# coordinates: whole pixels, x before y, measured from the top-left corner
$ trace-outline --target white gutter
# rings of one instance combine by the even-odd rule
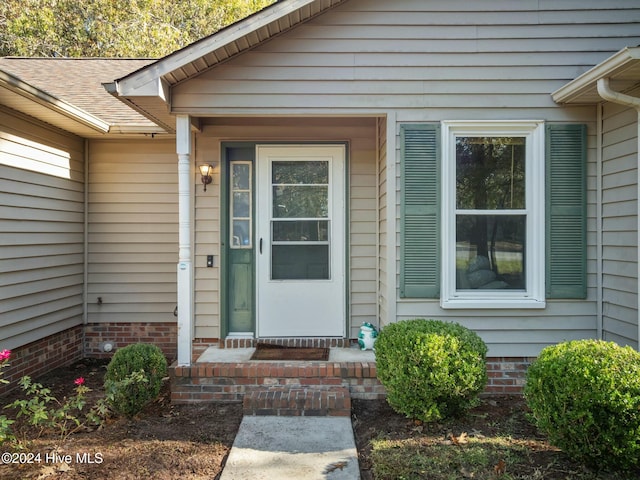
[[[626,47],[610,57],[606,60],[582,74],[567,84],[552,93],[553,100],[557,103],[569,103],[581,95],[592,90],[594,82],[602,78],[609,77],[623,73],[629,69],[631,64],[640,59],[640,47]]]
[[[637,231],[640,235],[640,98],[632,96],[619,92],[613,91],[610,87],[609,77],[597,79],[597,90],[599,95],[604,99],[610,102],[630,107],[635,108],[638,116],[637,121],[637,157],[638,161],[637,176],[637,195],[638,203],[637,226]],[[640,301],[637,307],[638,349],[640,351]],[[637,261],[638,267],[637,276],[637,280],[640,281],[640,242],[637,246],[638,257]],[[637,296],[640,300],[640,291],[638,291]]]
[[[65,101],[51,95],[19,79],[19,78],[0,70],[0,86],[1,86],[34,102],[101,133],[108,133],[110,129],[110,124],[81,109],[80,109]]]

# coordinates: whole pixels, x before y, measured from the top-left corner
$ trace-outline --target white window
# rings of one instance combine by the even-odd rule
[[[529,121],[525,122],[443,122],[442,189],[442,277],[441,304],[443,308],[543,308],[545,304],[544,291],[545,240],[544,143],[543,122]]]

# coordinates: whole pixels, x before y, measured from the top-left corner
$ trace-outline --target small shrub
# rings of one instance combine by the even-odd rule
[[[388,402],[394,410],[409,417],[429,422],[459,414],[478,404],[478,394],[482,392],[487,382],[485,358],[488,348],[477,334],[460,325],[433,320],[417,319],[392,323],[382,329],[375,344],[377,371],[378,377],[386,389]]]
[[[113,410],[119,414],[131,417],[140,412],[148,402],[156,398],[159,394],[163,379],[167,372],[167,361],[159,348],[155,345],[139,343],[126,346],[116,351],[108,366],[104,384],[107,401]]]
[[[621,347],[611,342],[592,340],[581,340],[568,342],[545,348],[537,359],[529,368],[524,392],[526,400],[538,427],[549,436],[550,442],[563,450],[572,457],[590,466],[607,469],[628,469],[640,465],[640,354],[629,347]]]

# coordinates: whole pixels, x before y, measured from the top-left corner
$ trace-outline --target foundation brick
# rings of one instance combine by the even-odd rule
[[[17,382],[22,376],[27,375],[36,378],[53,369],[69,365],[83,358],[83,327],[79,325],[12,350],[8,366],[3,369],[2,378],[10,382],[6,384],[0,384],[0,394],[3,394],[17,387]]]
[[[89,323],[84,326],[84,343],[83,348],[85,357],[100,358],[110,358],[117,349],[133,343],[143,342],[157,345],[171,363],[177,356],[177,326],[175,322],[167,323],[145,322],[147,323]],[[106,342],[112,342],[115,348],[110,352],[103,352],[102,345]]]

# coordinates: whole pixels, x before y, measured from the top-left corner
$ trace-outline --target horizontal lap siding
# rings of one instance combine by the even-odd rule
[[[284,143],[333,142],[349,142],[349,168],[349,286],[349,336],[355,338],[362,322],[376,323],[377,309],[376,280],[376,211],[377,205],[376,168],[376,132],[374,119],[333,119],[262,120],[257,119],[237,120],[229,119],[215,120],[216,125],[207,125],[195,141],[198,145],[196,163],[220,163],[220,145],[222,141]],[[220,255],[219,169],[216,169],[213,183],[205,193],[201,187],[196,188],[196,239],[195,252],[196,338],[218,338],[220,330],[220,272],[218,263],[212,268],[204,267],[206,254]]]
[[[401,302],[398,306],[398,319],[423,318],[433,318],[457,322],[477,332],[490,348],[489,356],[537,356],[542,348],[552,343],[581,338],[594,338],[596,334],[596,320],[593,302],[572,301],[572,302],[555,301],[547,303],[546,309],[541,311],[535,310],[441,310],[437,302]]]
[[[350,309],[350,329],[347,333],[350,338],[357,338],[360,326],[365,322],[376,323],[377,311],[376,259],[377,231],[376,218],[377,220],[376,150],[374,122],[369,120],[370,128],[360,130],[356,136],[352,137],[350,146],[349,189],[350,223],[349,228],[350,276],[349,281]]]
[[[393,290],[388,288],[387,247],[389,236],[388,230],[389,222],[387,215],[387,177],[387,141],[386,118],[377,119],[377,132],[378,152],[379,156],[378,163],[378,251],[378,284],[379,300],[378,325],[382,326],[388,322],[388,310],[389,300],[386,293]]]
[[[195,297],[195,339],[207,339],[220,338],[221,333],[220,324],[220,244],[221,240],[220,229],[220,157],[220,144],[208,135],[199,135],[196,139],[196,165],[207,163],[218,166],[214,170],[212,183],[205,192],[201,182],[195,188],[195,236],[196,240],[194,253]],[[215,255],[214,267],[206,267],[206,255]]]
[[[550,114],[569,121],[566,110],[560,111],[548,94],[623,47],[640,43],[640,8],[632,8],[628,2],[536,2],[471,2],[459,0],[450,2],[418,1],[351,0],[307,23],[174,89],[173,94],[174,110],[179,111],[223,114],[227,112],[267,114],[380,112],[397,109],[400,121],[483,118],[486,109],[501,108],[516,110],[502,113],[508,118],[547,118]],[[608,38],[613,30],[621,38]],[[481,11],[484,5],[496,11]]]
[[[84,243],[84,148],[82,140],[44,126],[8,110],[0,109],[0,250],[0,348],[15,348],[67,329],[82,323],[82,306]]]
[[[638,326],[637,205],[637,164],[638,158],[637,143],[637,111],[612,104],[605,104],[603,119],[603,270],[603,338],[638,347]]]
[[[89,169],[89,222],[88,323],[125,322],[174,322],[173,310],[176,304],[177,226],[178,222],[177,189],[177,158],[174,140],[92,141],[90,145],[91,162]],[[102,303],[97,303],[100,296]]]
[[[596,169],[595,106],[559,107],[549,94],[625,46],[640,44],[640,6],[622,0],[577,2],[548,0],[474,2],[455,0],[448,2],[420,0],[352,0],[190,81],[173,88],[174,111],[218,115],[358,115],[382,115],[392,111],[398,122],[440,122],[444,120],[495,120],[536,119],[557,123],[588,123],[588,300],[576,302],[550,300],[546,309],[525,312],[506,310],[492,311],[488,314],[501,322],[488,327],[487,312],[441,310],[438,301],[397,300],[397,318],[425,316],[463,320],[487,339],[492,356],[537,355],[542,346],[568,338],[596,336]],[[379,198],[379,255],[387,257],[383,246],[394,239],[385,232],[399,231],[399,191],[391,192],[381,182],[380,195],[396,195],[396,212],[387,212]],[[625,191],[630,201],[621,208],[629,210],[633,195]],[[395,171],[399,173],[399,149],[396,153]]]

